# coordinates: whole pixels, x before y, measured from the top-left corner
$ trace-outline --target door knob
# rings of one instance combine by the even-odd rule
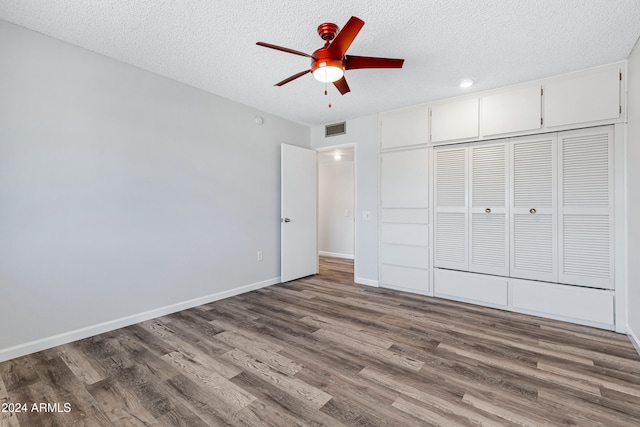
[[[287,222],[291,222],[291,219],[289,218],[284,218],[283,221],[284,222],[289,223]]]
[[[531,208],[529,212],[532,214],[535,214],[536,213],[536,209],[535,208]]]
[[[490,208],[486,208],[485,211],[487,213],[491,213],[491,209]]]

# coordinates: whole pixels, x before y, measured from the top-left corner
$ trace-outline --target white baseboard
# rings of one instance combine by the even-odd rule
[[[638,336],[634,332],[631,328],[627,328],[627,334],[631,342],[634,346],[639,355],[640,355],[640,340]]]
[[[325,256],[338,258],[349,259],[353,260],[355,255],[351,254],[346,254],[330,252],[323,251],[319,251],[319,255],[321,256]]]
[[[5,361],[75,341],[93,336],[173,313],[241,294],[282,282],[278,277],[209,295],[136,314],[67,332],[11,347],[0,349],[0,362]]]
[[[367,279],[359,277],[355,277],[354,279],[355,283],[359,284],[364,285],[375,287],[379,287],[378,281],[377,280]]]

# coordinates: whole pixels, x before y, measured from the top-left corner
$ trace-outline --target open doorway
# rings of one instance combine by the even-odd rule
[[[329,257],[348,260],[355,260],[355,147],[333,147],[318,152],[318,249],[320,257]]]

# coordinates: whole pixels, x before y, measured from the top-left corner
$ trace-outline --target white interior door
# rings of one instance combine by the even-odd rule
[[[281,144],[281,281],[285,282],[318,273],[317,220],[317,162],[316,151],[286,144]]]

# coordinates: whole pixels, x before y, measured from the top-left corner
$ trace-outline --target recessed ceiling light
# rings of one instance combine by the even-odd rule
[[[335,154],[337,155],[334,155],[334,159],[337,160],[339,160],[343,157],[339,154]]]
[[[475,79],[469,78],[464,78],[466,79],[462,79],[459,84],[461,88],[468,88],[472,86],[475,82]]]

